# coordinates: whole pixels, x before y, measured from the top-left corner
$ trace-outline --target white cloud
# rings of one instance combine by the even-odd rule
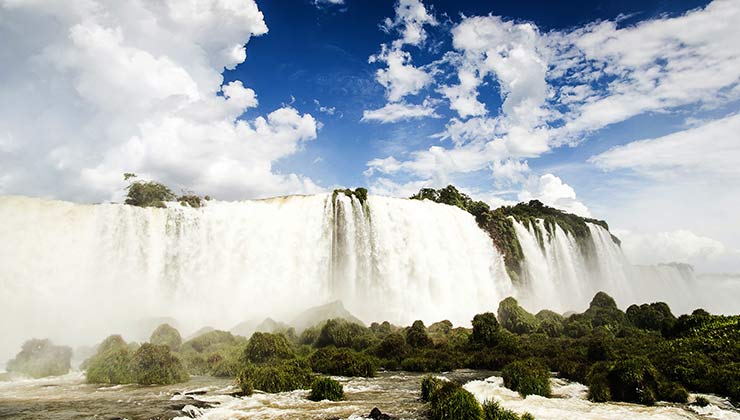
[[[399,49],[405,44],[417,46],[424,42],[427,35],[424,29],[424,25],[436,26],[438,23],[432,14],[430,14],[420,0],[399,0],[395,8],[395,15],[394,19],[386,18],[383,24],[383,28],[389,32],[396,28],[402,37],[394,42],[392,47]]]
[[[577,200],[576,194],[573,188],[564,182],[558,177],[552,174],[545,174],[539,177],[530,177],[526,184],[525,189],[520,192],[518,196],[519,201],[525,202],[536,199],[549,206],[554,207],[584,217],[590,217],[590,211],[584,204]]]
[[[424,70],[414,66],[411,62],[411,56],[408,52],[395,48],[388,48],[384,43],[379,54],[370,56],[369,63],[380,62],[386,63],[387,67],[376,70],[376,79],[386,90],[387,99],[392,102],[400,101],[404,97],[408,95],[417,93],[432,82],[432,76]]]
[[[245,45],[251,37],[267,33],[263,17],[254,1],[204,0],[162,2],[97,0],[61,4],[53,1],[24,2],[0,0],[0,61],[0,102],[14,104],[0,116],[0,163],[3,169],[1,191],[87,200],[101,200],[121,193],[121,172],[133,171],[177,187],[186,187],[223,198],[240,198],[318,190],[311,180],[295,174],[281,174],[273,170],[272,163],[301,149],[305,143],[315,138],[317,124],[313,117],[286,106],[249,122],[238,119],[245,110],[258,106],[257,94],[237,80],[221,87],[223,70],[233,68],[246,59]]]
[[[373,110],[364,110],[362,120],[366,122],[373,121],[384,123],[388,123],[417,118],[428,117],[439,117],[430,101],[425,101],[420,105],[414,105],[403,102],[395,103],[389,103],[381,108]]]
[[[712,177],[719,181],[740,178],[740,143],[738,135],[740,131],[740,114],[736,114],[706,123],[700,126],[677,132],[659,138],[641,140],[615,147],[603,153],[592,157],[589,161],[606,170],[629,169],[651,177],[669,177],[678,175]]]
[[[615,230],[615,234],[622,240],[622,248],[630,261],[635,264],[654,264],[674,262],[681,262],[694,264],[719,258],[731,252],[721,241],[698,235],[688,230],[680,230],[652,233],[640,233],[623,230]]]

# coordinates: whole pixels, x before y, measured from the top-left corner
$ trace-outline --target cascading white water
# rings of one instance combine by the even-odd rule
[[[629,304],[659,301],[668,302],[679,313],[690,312],[696,291],[696,279],[692,270],[675,265],[635,266],[630,264],[608,230],[596,224],[587,223],[590,233],[590,241],[583,246],[579,245],[573,236],[556,225],[550,235],[545,228],[543,220],[537,220],[537,224],[526,226],[512,218],[517,236],[523,250],[522,284],[519,290],[523,305],[531,310],[552,309],[560,312],[585,309],[596,292],[604,291],[613,296],[623,309]]]
[[[112,204],[88,205],[19,197],[0,197],[0,311],[4,318],[1,329],[0,360],[8,360],[24,340],[33,336],[48,337],[65,344],[92,343],[113,332],[129,333],[132,320],[169,315],[191,330],[205,325],[227,329],[242,321],[255,318],[291,319],[300,310],[340,298],[348,309],[366,322],[386,320],[405,325],[418,318],[428,323],[447,318],[458,324],[467,324],[475,313],[495,309],[499,300],[513,292],[500,255],[469,214],[455,207],[425,201],[370,197],[364,206],[355,198],[326,194],[236,202],[211,202],[197,210],[175,204],[165,210]]]

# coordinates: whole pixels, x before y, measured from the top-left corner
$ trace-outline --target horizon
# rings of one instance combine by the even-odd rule
[[[157,7],[143,3],[118,4],[103,0],[60,7],[53,4],[0,1],[0,56],[6,64],[0,71],[0,101],[15,105],[0,116],[0,193],[78,202],[121,201],[124,171],[226,201],[328,192],[338,187],[367,187],[371,194],[406,198],[423,187],[439,188],[449,184],[495,208],[535,199],[568,212],[607,221],[633,263],[686,262],[701,272],[740,273],[740,221],[732,211],[740,205],[740,52],[739,3],[730,1],[583,2],[560,4],[539,1],[484,4],[473,1],[246,1],[200,9],[170,3]]]

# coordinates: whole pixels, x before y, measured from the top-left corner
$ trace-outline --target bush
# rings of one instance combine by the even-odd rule
[[[157,327],[152,333],[149,340],[150,343],[156,345],[164,345],[173,351],[177,351],[180,347],[182,343],[182,339],[180,334],[177,329],[165,323]]]
[[[588,397],[591,401],[598,402],[603,402],[612,401],[608,376],[612,366],[606,362],[600,362],[595,364],[591,367],[587,376],[588,390]]]
[[[619,310],[613,298],[604,292],[598,292],[592,300],[588,309],[584,312],[583,317],[590,321],[592,327],[603,326],[612,331],[617,331],[628,324],[625,313]]]
[[[406,340],[407,344],[413,348],[420,348],[431,347],[433,343],[427,332],[424,323],[420,320],[416,320],[412,325],[412,326],[406,329]]]
[[[483,346],[490,347],[494,346],[498,340],[500,330],[500,326],[498,321],[493,313],[488,312],[475,315],[472,321],[472,334],[470,338],[471,343]]]
[[[328,377],[322,377],[315,380],[312,385],[310,394],[308,398],[313,401],[320,401],[324,400],[335,401],[339,401],[344,399],[344,394],[343,387],[339,382]]]
[[[509,297],[500,302],[498,310],[498,318],[502,327],[516,334],[527,334],[535,332],[540,324],[535,317],[535,316],[523,309],[513,297]]]
[[[431,394],[429,399],[430,403],[430,417],[434,420],[480,420],[483,415],[481,407],[473,395],[458,384],[453,382],[444,382],[441,387]]]
[[[431,396],[439,390],[443,385],[445,381],[439,378],[430,375],[423,378],[421,382],[421,397],[423,401],[430,401]]]
[[[342,347],[348,347],[360,350],[368,347],[373,343],[374,338],[371,332],[364,326],[341,319],[328,319],[321,329],[315,343],[316,347],[325,347],[329,346]]]
[[[676,382],[664,381],[658,384],[658,396],[660,400],[669,402],[678,403],[687,403],[689,396],[689,394],[685,388]]]
[[[47,339],[32,339],[25,342],[22,346],[21,351],[17,354],[15,358],[7,362],[7,371],[24,374],[34,378],[63,375],[69,372],[71,364],[72,352],[72,348],[65,346],[57,346]]]
[[[535,317],[539,323],[537,332],[543,333],[552,338],[563,335],[564,329],[563,322],[565,321],[563,316],[552,311],[546,310],[542,310],[535,315]]]
[[[549,372],[537,359],[530,359],[521,361],[515,361],[504,367],[502,374],[504,381],[504,385],[508,388],[518,392],[523,397],[533,394],[548,397],[551,395],[551,390],[549,378]]]
[[[520,420],[520,417],[512,411],[502,408],[498,402],[490,400],[486,400],[482,405],[483,415],[483,420]],[[532,414],[525,413],[521,418],[523,420],[529,419],[533,419]]]
[[[699,396],[695,398],[695,400],[690,404],[700,407],[705,407],[709,405],[710,403],[708,399],[702,396]]]
[[[311,370],[301,364],[296,360],[291,360],[262,365],[249,364],[243,367],[237,376],[237,383],[244,394],[250,395],[254,389],[269,393],[277,393],[309,388],[313,382],[314,376]]]
[[[672,329],[676,322],[676,318],[672,313],[669,306],[663,302],[639,305],[632,305],[627,309],[626,314],[629,321],[637,327],[642,329],[668,332]]]
[[[406,342],[405,337],[399,333],[395,332],[387,335],[379,345],[376,354],[380,357],[391,359],[401,359],[408,353],[410,349]]]
[[[189,377],[178,358],[171,353],[169,347],[162,345],[156,345],[149,343],[144,343],[133,355],[131,362],[131,372],[135,382],[143,385],[160,384],[171,384],[188,381]]]
[[[164,202],[175,200],[175,194],[166,186],[160,183],[151,181],[134,181],[126,187],[127,193],[125,204],[143,207],[165,207]]]
[[[84,363],[87,365],[86,376],[87,383],[116,384],[123,384],[135,382],[131,371],[130,366],[133,353],[129,347],[120,335],[113,335],[106,338],[98,347],[97,353]]]
[[[250,363],[262,363],[282,359],[289,359],[295,357],[294,349],[284,335],[276,334],[257,332],[252,335],[243,351],[241,361],[243,364]]]
[[[230,369],[228,363],[237,362],[247,342],[243,337],[236,337],[229,332],[217,330],[209,331],[183,343],[180,347],[180,355],[183,362],[190,373],[199,375],[210,374],[217,376],[235,376],[239,370]],[[226,362],[227,359],[231,359],[230,361]]]
[[[327,374],[341,376],[348,376],[353,377],[357,376],[364,377],[373,377],[375,374],[375,362],[368,356],[349,349],[343,348],[339,349],[332,347],[326,347],[317,350],[309,358],[309,363],[313,371]]]

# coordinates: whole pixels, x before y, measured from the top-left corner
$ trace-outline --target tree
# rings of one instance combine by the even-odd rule
[[[433,343],[427,332],[424,323],[420,320],[416,320],[406,331],[406,341],[411,347],[416,348],[431,347]]]
[[[482,345],[487,347],[491,347],[495,345],[497,341],[500,329],[500,326],[496,317],[493,313],[488,312],[475,315],[472,322],[473,330],[472,334],[470,337],[471,343]]]

